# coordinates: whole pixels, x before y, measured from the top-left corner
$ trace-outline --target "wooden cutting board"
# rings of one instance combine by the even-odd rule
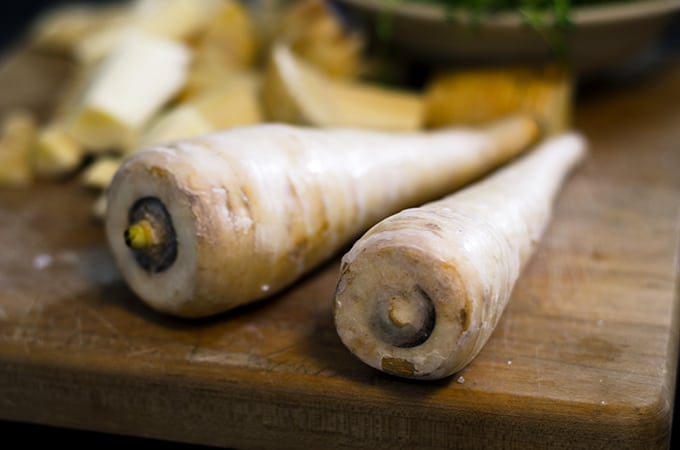
[[[95,195],[79,187],[74,180],[22,190],[0,189],[0,418],[187,442],[245,448],[605,448],[653,448],[668,447],[678,354],[678,253],[680,189],[680,62],[622,87],[593,92],[578,101],[575,125],[589,137],[592,151],[587,162],[567,182],[557,202],[555,215],[538,251],[521,278],[500,325],[477,359],[459,374],[438,382],[405,381],[379,373],[353,358],[341,344],[333,328],[330,307],[339,264],[334,259],[278,297],[207,320],[187,321],[168,318],[145,307],[120,280],[104,242],[101,225],[90,219],[89,210]],[[0,71],[0,113],[17,104],[26,104],[44,115],[66,69],[59,61],[22,53]]]

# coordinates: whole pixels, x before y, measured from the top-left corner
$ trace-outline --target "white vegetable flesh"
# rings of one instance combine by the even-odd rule
[[[554,199],[568,172],[584,155],[585,143],[578,134],[568,134],[547,141],[527,156],[480,182],[442,199],[417,208],[407,209],[382,221],[370,229],[343,258],[334,304],[335,325],[341,340],[351,352],[364,362],[380,370],[403,377],[421,379],[443,378],[461,370],[480,352],[497,324],[509,300],[516,281],[537,245],[550,218]]]
[[[141,33],[131,33],[107,57],[94,73],[94,77],[89,88],[84,94],[71,130],[75,138],[90,150],[106,150],[129,146],[134,137],[154,114],[178,92],[186,79],[191,56],[188,47],[181,43]]]

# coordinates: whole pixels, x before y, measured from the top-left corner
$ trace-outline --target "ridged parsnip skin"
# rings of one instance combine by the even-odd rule
[[[554,199],[567,174],[585,154],[585,141],[573,132],[548,140],[529,154],[491,176],[463,190],[423,206],[404,210],[376,224],[358,240],[343,258],[334,303],[335,326],[342,342],[357,357],[374,368],[406,378],[433,379],[443,378],[463,369],[480,351],[496,326],[509,300],[516,281],[537,245],[550,218]]]
[[[351,239],[379,220],[397,211],[441,196],[518,154],[537,137],[536,123],[528,119],[513,118],[486,129],[455,129],[427,134],[415,133],[385,133],[347,129],[315,129],[273,124],[239,128],[224,132],[146,149],[131,155],[117,173],[110,187],[106,229],[109,245],[127,283],[148,304],[161,311],[187,317],[206,316],[272,295],[336,252]],[[132,205],[144,197],[157,197],[168,209],[177,237],[178,257],[168,269],[153,274],[141,268],[123,239]]]

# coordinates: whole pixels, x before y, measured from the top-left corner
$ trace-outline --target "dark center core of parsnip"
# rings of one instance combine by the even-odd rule
[[[412,291],[397,295],[391,295],[381,299],[376,304],[376,311],[377,331],[384,342],[399,348],[411,348],[423,344],[430,336],[435,326],[436,316],[434,305],[431,298],[420,286],[416,285]]]
[[[145,270],[151,273],[159,273],[169,268],[177,258],[178,248],[177,238],[171,217],[162,201],[156,197],[143,197],[135,202],[129,211],[129,225],[124,234],[126,244],[132,252],[138,264]],[[142,223],[153,237],[146,245],[136,245],[130,233]]]

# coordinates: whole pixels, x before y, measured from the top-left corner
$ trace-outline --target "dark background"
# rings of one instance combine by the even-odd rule
[[[0,2],[0,43],[0,52],[5,50],[20,39],[27,25],[33,21],[38,15],[49,8],[56,7],[69,3],[74,3],[74,0],[7,0]],[[100,4],[111,3],[115,0],[79,0],[78,3],[91,3]]]
[[[173,449],[196,448],[207,448],[203,447],[169,443],[148,439],[125,437],[93,432],[69,430],[46,426],[9,422],[0,420],[0,438],[3,443],[2,448],[27,447],[43,444],[47,441],[53,446],[59,446],[63,444],[69,446],[106,446],[139,445]],[[0,18],[0,55],[5,51],[20,41],[24,34],[28,25],[47,9],[74,2],[72,0],[12,0],[2,2]],[[680,20],[676,20],[660,47],[657,58],[679,57],[680,41]],[[674,426],[671,444],[680,444],[680,427]],[[79,3],[111,3],[116,0],[80,0]],[[677,416],[680,394],[676,388],[675,409]],[[597,84],[608,83],[608,80],[598,80]],[[611,81],[619,84],[622,80]],[[663,64],[660,59],[656,64]]]

